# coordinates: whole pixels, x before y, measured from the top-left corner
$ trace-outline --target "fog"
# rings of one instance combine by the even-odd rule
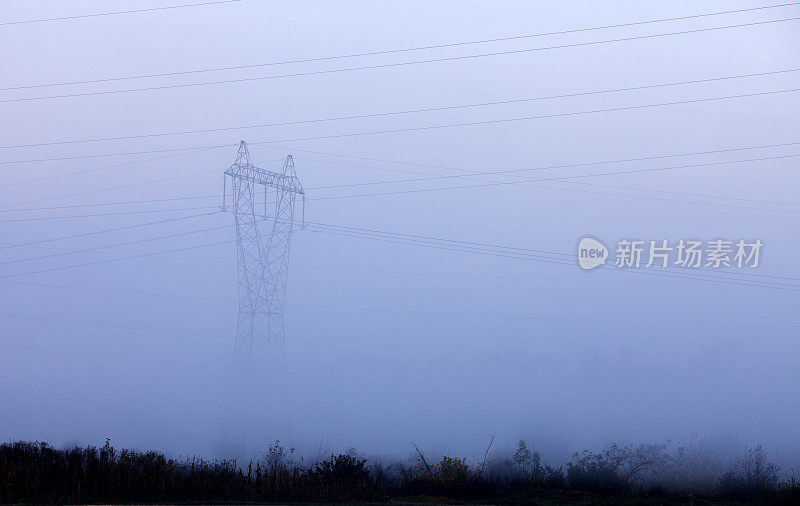
[[[260,455],[276,439],[306,456],[353,447],[367,454],[406,456],[414,444],[433,453],[480,458],[492,433],[499,451],[526,438],[550,461],[563,462],[575,451],[615,442],[686,441],[696,436],[738,445],[762,443],[772,459],[787,467],[800,459],[798,268],[798,107],[800,31],[796,20],[754,24],[800,16],[797,5],[585,31],[573,30],[749,8],[765,4],[746,2],[592,2],[264,2],[248,1],[11,25],[15,21],[164,6],[158,2],[7,2],[1,7],[0,238],[0,438],[68,444],[103,444],[210,457]],[[292,236],[285,309],[285,348],[247,358],[233,352],[238,309],[236,232],[232,212],[221,212],[224,170],[234,162],[240,139],[247,141],[254,165],[277,172],[289,153],[306,192],[305,222],[407,234],[416,240],[381,240],[299,224]],[[585,235],[599,239],[613,252],[618,240],[761,240],[764,246],[756,269],[600,268],[586,272],[578,267],[576,245]],[[386,51],[485,40],[489,42],[395,52]],[[421,236],[470,243],[472,251]],[[751,76],[647,88],[643,87],[745,75]],[[30,86],[100,80],[60,86]]]

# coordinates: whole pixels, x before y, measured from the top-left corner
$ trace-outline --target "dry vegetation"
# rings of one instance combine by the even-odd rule
[[[725,465],[713,451],[699,447],[684,447],[671,454],[664,444],[631,446],[610,445],[600,452],[577,452],[565,466],[553,467],[542,463],[540,455],[521,440],[513,455],[492,457],[472,464],[465,459],[445,456],[431,463],[418,448],[407,461],[387,462],[362,458],[353,450],[305,466],[291,459],[278,442],[269,447],[262,460],[242,466],[233,461],[175,460],[156,452],[116,451],[107,440],[104,447],[56,449],[44,443],[17,442],[0,445],[0,501],[7,503],[258,502],[404,502],[580,504],[800,504],[800,485],[792,478],[781,482],[778,467],[768,461],[762,447],[748,448],[735,462]]]

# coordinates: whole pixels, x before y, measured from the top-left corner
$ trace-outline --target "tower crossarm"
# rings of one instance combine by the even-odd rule
[[[287,191],[299,194],[304,194],[302,186],[296,176],[291,176],[278,173],[259,168],[249,164],[234,163],[224,173],[231,177],[253,182],[253,183],[275,188],[279,190]]]

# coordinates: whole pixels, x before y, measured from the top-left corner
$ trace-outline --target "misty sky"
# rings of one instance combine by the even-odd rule
[[[241,2],[31,23],[10,22],[175,5],[140,1],[4,2],[0,7],[0,291],[0,438],[103,444],[209,456],[229,456],[245,431],[251,454],[278,438],[307,456],[319,448],[405,456],[413,441],[428,451],[477,458],[493,432],[499,449],[525,438],[554,461],[609,442],[680,441],[697,434],[763,444],[782,463],[800,458],[798,381],[800,377],[798,240],[800,128],[800,20],[758,23],[800,17],[797,6],[507,40],[296,63],[284,62],[566,31],[770,5],[762,2],[611,2],[598,9],[596,2]],[[248,378],[232,352],[238,306],[234,217],[220,211],[223,171],[233,162],[240,138],[249,142],[254,164],[275,171],[291,153],[306,191],[306,221],[547,252],[520,259],[488,247],[478,253],[335,234],[310,226],[293,235],[286,303],[285,357],[256,362]],[[576,243],[587,234],[612,247],[618,240],[759,239],[765,244],[758,269],[704,272],[578,268]],[[700,80],[705,82],[587,95],[591,92]],[[419,110],[438,110],[328,121],[313,120]],[[700,153],[603,165],[597,162]],[[444,109],[453,106],[508,101],[515,103]],[[150,136],[156,134],[213,129],[204,133]],[[468,174],[538,168],[511,174]]]

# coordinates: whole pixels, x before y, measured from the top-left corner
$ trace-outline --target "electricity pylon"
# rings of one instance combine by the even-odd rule
[[[225,200],[227,179],[231,178],[233,210],[237,237],[239,309],[235,348],[238,353],[253,354],[261,348],[283,345],[284,331],[283,316],[288,262],[294,219],[295,199],[299,195],[304,199],[304,191],[297,177],[292,156],[288,154],[280,174],[253,166],[246,142],[241,140],[236,160],[224,173],[223,210],[226,210]],[[267,214],[268,188],[275,188],[275,206],[273,217]],[[257,190],[259,185],[264,187],[264,215],[257,214]]]

